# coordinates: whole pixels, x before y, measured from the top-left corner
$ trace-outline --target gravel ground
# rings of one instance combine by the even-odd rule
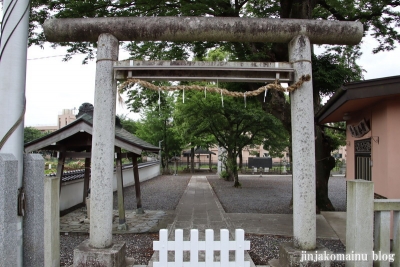
[[[241,184],[241,188],[233,188],[232,182],[228,182],[215,175],[213,176],[207,176],[209,182],[220,201],[224,209],[228,213],[251,213],[274,214],[293,214],[289,206],[292,192],[292,186],[291,177],[287,176],[242,176],[238,179]],[[331,177],[329,180],[329,196],[332,203],[337,211],[346,211],[346,181],[344,177]]]
[[[273,259],[278,258],[279,252],[279,244],[283,242],[292,242],[294,238],[288,237],[267,235],[245,234],[246,240],[250,240],[251,243],[250,247],[249,254],[253,261],[257,265],[266,265],[269,261]],[[335,240],[319,239],[318,237],[317,242],[325,246],[335,254],[345,254],[345,247],[339,240]],[[331,262],[331,267],[344,267],[346,262],[339,261]]]
[[[181,197],[189,182],[191,175],[181,175],[177,176],[169,175],[170,176],[164,175],[141,183],[141,189],[142,207],[146,210],[174,210],[178,204]],[[124,189],[124,196],[125,208],[128,210],[136,210],[136,199],[135,186],[130,186],[125,188]],[[118,201],[117,194],[115,191],[114,196],[114,209],[118,209]]]
[[[152,245],[154,240],[159,240],[158,233],[148,233],[144,234],[133,234],[113,235],[113,241],[126,241],[126,256],[130,258],[134,258],[134,264],[141,265],[147,265],[153,253]],[[71,266],[73,263],[73,251],[75,247],[85,240],[89,238],[89,234],[70,234],[68,235],[61,235],[60,238],[60,266]]]
[[[184,191],[190,179],[191,175],[168,176],[164,175],[141,183],[142,207],[146,210],[175,210]],[[135,259],[134,264],[142,265],[147,265],[153,253],[152,246],[152,241],[158,239],[158,233],[148,233],[144,234],[135,234],[113,235],[113,240],[123,240],[126,242],[127,256]],[[60,236],[60,256],[61,266],[70,266],[73,262],[73,249],[85,240],[89,238],[89,234],[70,234]],[[134,186],[124,188],[124,194],[125,208],[135,210],[136,208],[136,195]],[[114,209],[117,209],[117,196],[115,192],[114,197]]]
[[[291,188],[291,178],[281,176],[265,177],[252,176],[240,177],[242,188],[237,189],[232,187],[232,183],[223,180],[214,175],[207,177],[227,213],[264,213],[268,214],[285,213],[291,213],[288,204],[290,200]],[[191,176],[190,174],[175,176],[161,176],[142,183],[141,186],[142,204],[145,210],[174,210],[187,186]],[[246,234],[246,238],[251,241],[251,249],[249,253],[256,265],[266,265],[270,259],[278,257],[278,249],[279,243],[293,240],[287,237],[266,235]],[[124,240],[127,244],[127,256],[135,259],[135,264],[147,264],[152,254],[152,241],[158,239],[158,233],[113,235],[114,240]],[[73,249],[84,240],[89,238],[87,234],[61,235],[60,241],[61,245],[61,266],[67,266],[72,265]],[[340,211],[346,211],[346,186],[344,177],[331,177],[329,184],[330,191],[329,196],[336,209]],[[125,189],[125,203],[127,209],[136,209],[135,190],[133,186]],[[317,239],[335,253],[344,253],[345,249],[340,241]],[[344,266],[344,262],[334,262],[330,266]],[[114,203],[114,208],[117,207],[115,194]]]

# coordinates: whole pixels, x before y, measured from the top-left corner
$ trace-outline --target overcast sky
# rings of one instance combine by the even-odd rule
[[[33,126],[58,125],[58,115],[64,109],[78,109],[81,104],[85,102],[94,103],[95,73],[95,62],[91,61],[83,66],[82,61],[85,55],[77,55],[67,62],[63,62],[62,59],[65,54],[65,48],[54,49],[49,47],[44,49],[35,46],[28,49],[26,88],[27,108],[25,116],[25,126]],[[117,104],[117,114],[128,114],[129,112],[124,105]],[[126,59],[128,56],[126,52],[121,50],[119,60]],[[134,119],[139,117],[130,114],[130,115]]]
[[[35,46],[28,49],[27,73],[26,86],[27,109],[25,116],[25,126],[34,126],[57,125],[58,118],[57,115],[64,109],[78,109],[81,104],[85,102],[93,103],[94,99],[95,69],[95,62],[91,61],[88,65],[82,65],[83,55],[77,55],[71,60],[67,62],[62,62],[62,57],[65,53],[65,49],[40,48]],[[374,56],[371,51],[374,46],[374,41],[369,39],[365,39],[362,46],[363,54],[361,58],[357,63],[368,72],[364,73],[365,79],[371,79],[397,75],[400,75],[400,67],[398,61],[400,57],[400,48],[390,52],[382,52]],[[130,112],[126,108],[117,104],[117,114],[127,114]],[[129,57],[125,51],[120,50],[120,61]],[[129,118],[138,119],[137,115],[129,114]]]

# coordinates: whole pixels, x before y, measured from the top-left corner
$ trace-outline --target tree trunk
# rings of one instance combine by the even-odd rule
[[[230,181],[234,181],[234,187],[240,187],[240,185],[238,177],[238,170],[237,166],[236,154],[228,151],[227,160],[227,171],[229,175],[227,180]]]
[[[194,154],[195,148],[193,147],[191,147],[191,162],[190,173],[192,173],[193,175],[194,171],[194,160],[195,156]]]
[[[335,209],[330,200],[328,196],[328,184],[331,170],[335,167],[335,159],[331,155],[332,148],[331,150],[330,140],[326,138],[320,127],[315,127],[316,140],[315,141],[316,171],[316,199],[317,211],[334,211]]]
[[[243,159],[242,150],[240,150],[239,155],[239,170],[242,170],[243,166]]]
[[[330,155],[332,149],[329,141],[318,127],[316,127],[315,132],[316,137],[315,144],[316,168],[316,199],[317,211],[326,210],[324,211],[335,210],[328,196],[328,184],[330,172],[334,165],[334,160]],[[281,0],[281,18],[312,19],[312,11],[316,5],[317,0]],[[288,56],[287,47],[280,44],[274,44],[272,49],[277,61],[283,60],[287,60]],[[284,126],[289,132],[291,136],[290,116],[288,111],[290,110],[286,104],[285,112],[276,113],[271,113],[283,122]],[[320,104],[319,88],[314,87],[314,112],[317,112]],[[273,103],[278,104],[280,99],[284,100],[281,94],[273,92],[272,97]],[[273,104],[271,109],[274,110]]]

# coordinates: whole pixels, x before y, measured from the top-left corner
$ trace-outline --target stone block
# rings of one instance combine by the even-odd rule
[[[79,246],[74,249],[74,262],[73,267],[97,266],[98,267],[125,267],[126,265],[125,259],[126,253],[126,246],[125,242],[115,242],[111,247],[107,248],[91,248],[89,240],[84,240]]]
[[[293,242],[289,242],[287,243],[281,243],[279,251],[279,261],[275,260],[270,261],[270,265],[276,267],[280,266],[281,267],[330,267],[330,256],[332,253],[329,249],[317,243],[317,247],[313,250],[306,251],[299,249],[295,248]]]
[[[367,255],[368,259],[367,261],[350,261],[346,262],[346,266],[351,267],[355,267],[372,266],[372,259],[370,255],[373,250],[373,236],[374,214],[374,187],[373,182],[361,180],[352,180],[347,182],[347,210],[346,233],[346,254],[353,254]]]
[[[44,266],[44,160],[42,156],[38,154],[24,154],[24,185],[26,201],[26,206],[25,215],[23,218],[24,225],[23,238],[23,261],[32,266]]]
[[[59,195],[60,177],[45,177],[44,182],[44,249],[44,257],[45,267],[56,267],[60,266],[60,227],[59,204]]]
[[[17,214],[18,174],[18,160],[11,154],[0,154],[0,266],[18,266],[18,262],[19,262],[17,254],[18,248],[17,226],[18,220]]]

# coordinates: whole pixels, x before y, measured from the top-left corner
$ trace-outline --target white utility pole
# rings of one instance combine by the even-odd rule
[[[29,13],[29,0],[21,0],[17,1],[9,0],[3,0],[3,15],[1,27],[0,64],[0,141],[3,145],[0,149],[0,153],[9,153],[14,155],[18,161],[18,188],[22,187],[23,163],[23,149],[24,144],[23,140],[24,128],[25,96],[26,71]],[[18,217],[18,221],[16,226],[17,234],[18,266],[22,266],[22,233],[22,217]],[[7,141],[3,142],[4,138],[14,126],[15,130],[9,135]],[[17,212],[17,206],[14,211]]]

